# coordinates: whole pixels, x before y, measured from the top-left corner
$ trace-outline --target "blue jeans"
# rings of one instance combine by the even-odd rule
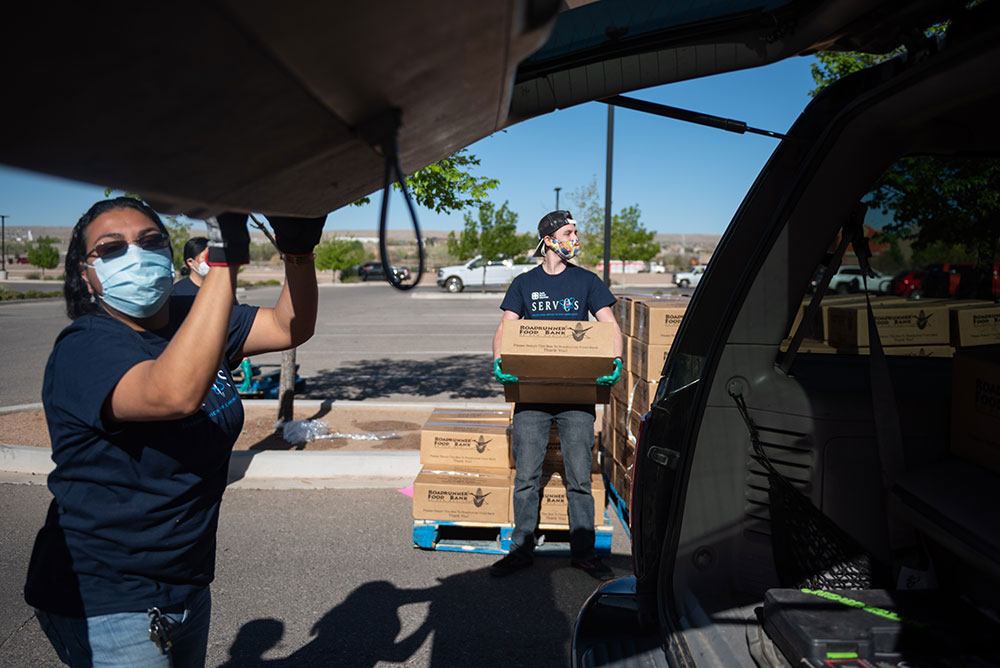
[[[183,605],[161,610],[174,626],[171,635],[173,644],[166,654],[161,654],[154,642],[150,640],[150,618],[145,612],[116,613],[83,618],[64,617],[36,610],[36,615],[43,630],[55,649],[61,661],[73,668],[129,668],[141,666],[152,668],[203,668],[206,658],[211,607],[210,588],[205,587],[189,598]]]
[[[513,504],[515,527],[512,535],[513,549],[532,552],[535,545],[535,533],[539,520],[540,481],[551,425],[555,421],[559,432],[567,493],[571,554],[574,559],[588,559],[594,557],[594,502],[591,491],[591,475],[594,439],[594,407],[586,405],[516,404],[512,423],[512,447],[516,468],[513,493]]]

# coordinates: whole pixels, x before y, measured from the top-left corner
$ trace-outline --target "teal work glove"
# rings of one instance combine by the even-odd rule
[[[621,357],[616,357],[613,362],[614,366],[612,374],[600,377],[595,380],[598,385],[609,386],[613,386],[619,381],[623,363]]]
[[[501,358],[494,359],[494,375],[496,380],[502,384],[510,384],[517,383],[519,379],[513,375],[504,373],[501,368]]]

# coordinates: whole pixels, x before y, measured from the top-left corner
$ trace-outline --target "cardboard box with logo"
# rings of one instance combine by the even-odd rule
[[[482,468],[512,468],[514,464],[510,447],[509,430],[506,425],[483,423],[442,423],[426,422],[420,433],[420,463],[426,468],[436,468],[446,470],[457,468],[477,469]]]
[[[444,408],[434,408],[427,421],[433,423],[462,422],[496,424],[507,425],[510,421],[511,416],[509,410],[462,409]]]
[[[632,336],[645,343],[667,345],[672,344],[690,302],[690,298],[671,298],[673,299],[649,300],[637,303],[634,308],[633,317]]]
[[[643,414],[649,411],[657,389],[658,381],[639,379],[636,383],[632,393],[632,409],[638,413]]]
[[[437,471],[424,468],[418,475],[413,486],[413,519],[498,524],[509,523],[511,516],[511,475],[508,469],[469,471]]]
[[[928,346],[885,346],[882,351],[887,356],[952,358],[955,353],[955,348],[947,345],[932,345]],[[824,342],[807,339],[803,339],[797,353],[811,354],[852,355],[866,356],[870,354],[870,346],[852,348],[848,347],[836,347]],[[784,339],[780,346],[781,352],[787,352],[790,344],[790,340]]]
[[[635,302],[640,300],[654,298],[650,295],[637,293],[624,293],[615,295],[617,301],[612,307],[613,314],[620,327],[622,332],[628,335],[631,331],[632,310]]]
[[[627,404],[614,400],[612,401],[613,411],[613,420],[612,424],[614,431],[624,433],[627,427],[627,419],[628,409]]]
[[[829,312],[830,307],[845,306],[867,303],[864,294],[853,293],[855,294],[828,294],[823,296],[820,308],[817,312],[811,329],[807,332],[806,339],[821,340],[827,340]],[[789,338],[795,334],[804,316],[812,297],[810,294],[802,303],[797,311],[789,331]],[[906,299],[897,297],[870,295],[873,306],[877,303],[894,302],[905,303]]]
[[[987,352],[975,349],[962,351],[955,356],[953,363],[953,380],[951,430],[951,452],[956,455],[1000,474],[1000,355],[994,347]]]
[[[614,444],[613,459],[624,467],[629,467],[633,464],[635,445],[629,437],[628,433],[616,433],[616,438]]]
[[[671,348],[670,344],[648,344],[633,338],[631,350],[631,370],[637,377],[648,380],[659,380],[666,359]]]
[[[876,324],[883,346],[919,346],[948,345],[950,341],[949,318],[949,303],[942,301],[917,301],[912,303],[880,303],[872,305]],[[863,304],[830,307],[828,329],[828,342],[835,347],[856,348],[869,346],[867,306]]]
[[[960,304],[951,309],[951,341],[954,346],[963,347],[991,345],[1000,343],[1000,305],[988,302]]]
[[[631,371],[631,369],[623,364],[623,368],[619,380],[611,389],[611,395],[612,399],[627,404],[636,381],[638,380]]]
[[[610,399],[610,387],[596,385],[597,377],[611,374],[613,370],[615,326],[608,322],[543,320],[503,320],[501,339],[501,355],[503,370],[519,378],[519,382],[505,385],[505,399],[512,402],[606,404]]]
[[[568,505],[565,480],[560,473],[549,470],[544,470],[541,477],[539,494],[540,498],[539,519],[539,525],[548,525],[565,526],[569,524]],[[591,475],[591,491],[594,501],[595,523],[600,524],[604,515],[605,497],[605,488],[602,475],[597,471]],[[508,513],[513,517],[513,504],[512,499]]]

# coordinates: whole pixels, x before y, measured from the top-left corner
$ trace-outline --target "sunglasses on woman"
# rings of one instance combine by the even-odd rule
[[[127,250],[130,243],[122,239],[115,239],[101,242],[95,245],[94,249],[87,253],[87,257],[96,256],[100,259],[111,259],[123,255]],[[160,250],[169,247],[170,240],[168,235],[164,233],[159,232],[144,235],[135,241],[134,243],[144,250]]]

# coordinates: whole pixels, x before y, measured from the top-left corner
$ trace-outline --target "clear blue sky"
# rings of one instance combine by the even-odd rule
[[[751,134],[740,135],[619,108],[615,112],[612,208],[615,213],[634,203],[640,207],[645,228],[662,233],[722,233],[757,174],[778,144],[777,140]],[[519,230],[534,232],[539,218],[555,206],[555,187],[561,187],[560,206],[567,209],[571,192],[595,180],[603,199],[605,179],[606,105],[588,103],[524,122],[469,146],[482,161],[477,174],[499,178],[501,186],[490,195],[497,205],[506,201],[519,216]],[[755,127],[784,133],[811,98],[806,94],[814,85],[808,69],[813,57],[790,59],[770,66],[633,92],[629,96],[743,121]],[[104,198],[104,187],[46,177],[0,165],[0,214],[8,214],[7,225],[72,225],[93,202]],[[348,207],[330,214],[325,229],[377,229],[379,193],[369,207]],[[418,214],[423,229],[456,230],[463,228],[462,214],[438,215],[422,208]],[[390,202],[390,227],[409,226],[399,193]]]

